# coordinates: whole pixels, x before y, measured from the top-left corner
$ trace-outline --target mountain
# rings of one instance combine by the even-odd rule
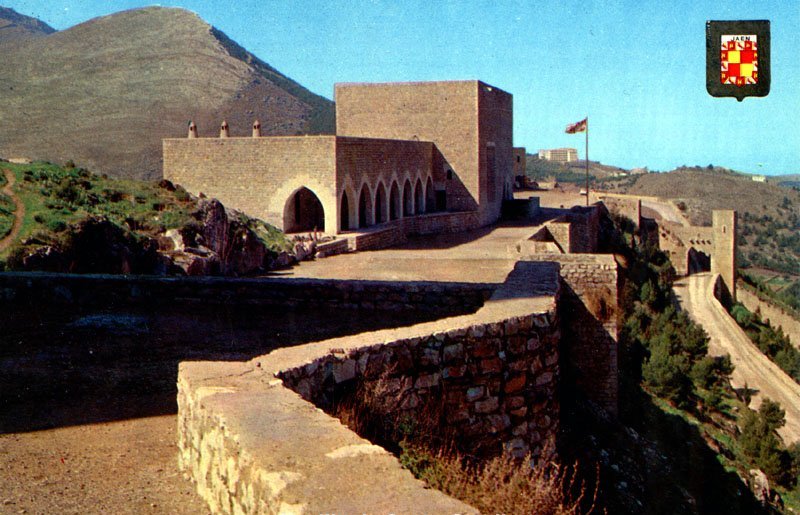
[[[196,122],[201,136],[217,135],[220,122],[227,119],[233,136],[250,136],[252,120],[260,119],[264,135],[283,135],[303,133],[329,133],[334,131],[333,102],[314,94],[269,66],[193,13],[181,9],[149,7],[96,18],[63,31],[5,46],[0,64],[0,157],[23,157],[59,162],[72,161],[95,172],[123,178],[152,179],[161,177],[161,139],[167,137],[184,137],[190,119]]]
[[[43,37],[56,31],[44,22],[37,19],[22,15],[10,8],[0,7],[0,46],[7,44],[14,44],[36,38]]]

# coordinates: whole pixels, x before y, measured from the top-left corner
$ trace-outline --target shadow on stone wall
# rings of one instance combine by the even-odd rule
[[[99,305],[93,302],[78,307],[54,299],[50,304],[39,297],[13,302],[0,302],[0,432],[14,432],[69,425],[175,413],[177,408],[175,399],[178,362],[197,360],[246,360],[278,348],[384,328],[404,326],[473,311],[481,305],[465,300],[459,303],[423,289],[417,298],[420,305],[388,310],[377,309],[380,297],[372,294],[373,309],[357,307],[335,309],[313,306],[291,308],[251,305],[244,302],[195,299],[191,301],[172,299],[167,302],[120,300]],[[388,298],[403,285],[387,284]],[[430,309],[429,302],[440,304],[442,309]]]

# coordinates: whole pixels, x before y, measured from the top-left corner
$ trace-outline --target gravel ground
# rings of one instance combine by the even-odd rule
[[[19,514],[145,514],[149,513],[180,514],[208,514],[207,505],[197,496],[191,483],[177,469],[176,418],[173,414],[162,416],[65,427],[40,431],[0,435],[0,513]]]

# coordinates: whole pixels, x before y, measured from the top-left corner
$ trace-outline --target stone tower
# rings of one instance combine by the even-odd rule
[[[261,125],[259,121],[260,120],[255,120],[253,124],[252,131],[252,137],[256,138],[257,137],[261,137]]]
[[[222,138],[228,138],[229,136],[229,127],[226,121],[224,119],[220,127],[220,132],[219,137]]]
[[[197,128],[196,124],[192,121],[190,121],[188,131],[188,138],[197,138]]]
[[[737,212],[732,210],[714,210],[712,214],[713,238],[713,247],[711,259],[711,274],[720,274],[731,295],[732,299],[736,301],[736,272],[737,268],[736,257],[737,239],[736,235],[737,223]]]

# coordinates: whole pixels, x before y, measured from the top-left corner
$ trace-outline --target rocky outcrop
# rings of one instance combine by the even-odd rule
[[[14,253],[9,257],[8,264],[10,268],[14,269],[74,273],[148,274],[165,274],[169,267],[169,261],[159,254],[157,242],[151,238],[139,237],[103,217],[90,217],[69,227],[63,237],[57,242],[48,244],[44,243],[33,250]]]
[[[177,229],[171,229],[155,235],[144,235],[136,233],[131,225],[121,226],[104,217],[92,217],[70,226],[57,241],[29,241],[8,259],[8,268],[19,270],[79,273],[141,274],[202,276],[211,275],[240,276],[251,275],[274,269],[287,267],[301,260],[313,258],[316,251],[316,244],[313,240],[295,242],[293,252],[276,252],[270,249],[240,217],[228,212],[218,200],[200,199],[191,223]]]

